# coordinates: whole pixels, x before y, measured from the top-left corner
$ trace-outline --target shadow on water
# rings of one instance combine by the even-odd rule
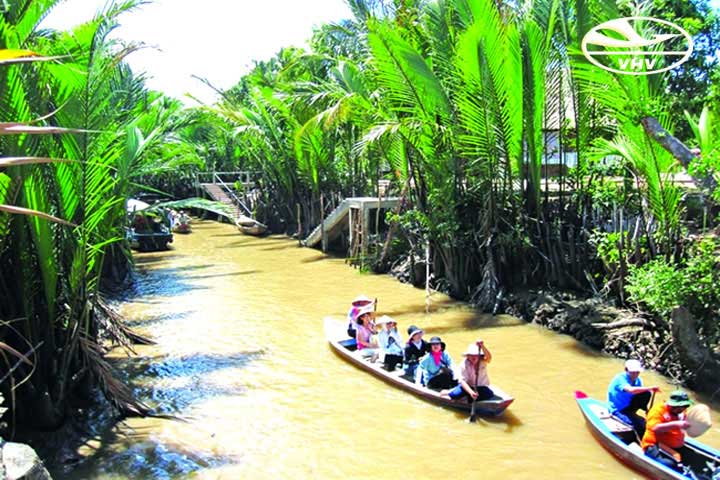
[[[164,255],[150,254],[136,254],[133,258],[136,265],[150,264],[172,260],[186,258],[185,256],[178,254],[168,254]]]
[[[325,254],[321,254],[316,256],[300,260],[301,263],[306,263],[304,264],[318,262],[324,260],[335,258],[337,258],[330,255]]]
[[[578,340],[574,340],[576,341],[565,342],[559,345],[560,348],[562,348],[573,351],[573,353],[578,353],[584,356],[588,356],[598,358],[607,358],[608,355],[587,345],[583,344]],[[565,334],[571,338],[569,335]]]
[[[479,317],[471,317],[464,320],[457,325],[447,326],[428,327],[427,329],[429,333],[440,335],[447,334],[451,334],[457,332],[466,332],[469,330],[476,330],[486,328],[496,328],[519,327],[525,326],[527,324],[521,320],[513,321],[507,321],[505,318],[488,316],[486,319],[484,315]]]
[[[145,479],[168,478],[187,478],[198,471],[242,462],[242,458],[237,455],[219,455],[215,452],[204,452],[200,449],[172,442],[158,442],[150,437],[151,429],[131,429],[115,423],[107,426],[104,430],[85,437],[76,447],[82,454],[63,459],[60,463],[48,465],[53,478],[62,478],[71,471],[80,478],[95,478],[99,474],[104,478],[122,478]],[[120,452],[117,448],[118,444],[123,447]]]
[[[289,249],[293,249],[302,248],[296,243],[290,243],[288,244],[283,244],[264,248],[260,248],[259,250],[266,251],[276,251]]]
[[[43,435],[40,444],[53,478],[63,478],[71,472],[77,478],[122,478],[145,479],[168,478],[186,478],[199,471],[242,462],[238,455],[220,455],[215,451],[203,451],[203,445],[190,446],[152,436],[158,430],[156,425],[131,428],[123,423],[98,392],[98,402],[57,432]],[[211,374],[229,368],[242,369],[263,356],[263,351],[244,351],[226,355],[212,354],[198,354],[182,356],[149,356],[112,360],[120,379],[131,386],[136,397],[151,407],[154,414],[175,416],[180,420],[189,416],[193,405],[218,396],[244,396],[252,387],[241,383],[218,385],[212,382]]]
[[[183,319],[195,314],[197,311],[192,311],[180,312],[174,312],[157,315],[152,315],[141,317],[142,318],[126,319],[123,323],[130,328],[143,327],[153,325],[164,322]]]
[[[226,273],[205,275],[193,275],[183,277],[187,280],[193,280],[211,278],[227,277],[232,276],[248,275],[262,272],[258,270],[249,270],[247,271],[242,271]]]
[[[158,268],[147,272],[140,270],[134,283],[127,293],[121,299],[125,301],[142,302],[142,297],[147,296],[165,296],[182,295],[187,293],[192,290],[208,289],[208,287],[191,283],[194,277],[187,275],[179,275],[179,273],[198,270],[209,268],[207,265],[197,266]]]
[[[510,410],[505,410],[503,413],[497,416],[476,416],[476,422],[479,426],[492,428],[503,431],[506,433],[512,433],[517,428],[521,427],[524,423]],[[454,411],[456,418],[469,422],[470,414],[466,412]]]
[[[218,396],[235,396],[243,394],[249,389],[243,384],[225,385],[218,385],[212,382],[211,374],[226,369],[242,369],[263,356],[263,351],[249,351],[225,355],[211,354],[197,354],[181,356],[171,356],[135,357],[114,362],[124,380],[132,385],[137,398],[149,405],[155,414],[176,415],[182,416],[196,403]]]

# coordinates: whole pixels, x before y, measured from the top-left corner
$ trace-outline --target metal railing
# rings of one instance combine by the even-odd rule
[[[241,207],[248,216],[252,216],[252,213],[243,200],[238,197],[231,185],[237,182],[241,183],[244,188],[252,187],[256,184],[250,180],[255,173],[250,171],[217,172],[198,172],[196,175],[196,187],[200,187],[201,184],[208,184],[219,185],[223,190],[231,199],[235,205]],[[233,180],[228,180],[229,176]]]
[[[257,173],[252,171],[214,171],[212,172],[198,172],[196,175],[196,184],[207,183],[216,184],[221,182],[228,183],[240,182],[245,186],[254,186],[254,182],[250,179]]]

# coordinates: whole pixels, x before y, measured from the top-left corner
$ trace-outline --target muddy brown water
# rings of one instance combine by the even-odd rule
[[[66,479],[143,479],[338,478],[409,479],[430,478],[595,479],[642,478],[609,455],[591,436],[573,399],[573,390],[582,389],[592,396],[604,398],[608,380],[622,368],[622,362],[592,351],[568,336],[559,335],[508,316],[486,317],[440,294],[432,295],[430,313],[426,313],[424,292],[385,276],[365,274],[347,266],[342,259],[328,258],[318,251],[297,247],[297,242],[284,237],[257,238],[239,235],[233,227],[208,221],[194,221],[192,235],[176,235],[171,251],[136,255],[140,276],[132,296],[120,306],[130,325],[157,341],[157,345],[138,348],[138,356],[117,361],[123,375],[132,383],[139,396],[159,412],[181,416],[185,422],[150,419],[129,419],[78,449],[84,460]],[[469,424],[466,415],[438,407],[392,387],[350,365],[332,353],[323,335],[323,316],[344,317],[351,299],[360,292],[379,299],[378,313],[396,317],[403,334],[410,323],[423,327],[429,335],[441,335],[455,361],[468,343],[481,337],[495,356],[489,370],[492,381],[517,398],[505,415]],[[713,428],[700,440],[720,448],[720,415],[715,404]],[[657,402],[673,388],[663,377],[646,371],[644,381],[662,386]]]

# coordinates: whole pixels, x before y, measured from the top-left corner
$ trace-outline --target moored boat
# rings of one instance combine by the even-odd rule
[[[358,355],[355,348],[355,340],[348,337],[345,331],[345,324],[327,316],[324,321],[324,326],[327,339],[333,350],[341,357],[362,369],[380,378],[390,384],[424,399],[443,406],[470,412],[472,408],[472,403],[465,400],[452,400],[442,396],[436,391],[415,383],[403,375],[403,371],[399,369],[393,372],[386,371],[380,363],[372,363]],[[491,388],[495,394],[491,399],[476,402],[475,413],[480,415],[491,416],[500,415],[515,399],[493,384]]]
[[[254,225],[248,226],[240,225],[239,228],[242,233],[248,235],[258,236],[262,235],[267,231],[267,227],[261,224]]]
[[[174,225],[172,229],[173,233],[187,234],[192,232],[192,228],[190,224],[188,223],[179,223],[175,225]]]
[[[236,219],[236,223],[239,229],[243,234],[250,235],[259,236],[264,234],[268,229],[268,227],[262,223],[250,217],[241,215]]]
[[[691,438],[686,437],[685,444],[692,453],[692,458],[683,458],[683,463],[693,470],[686,473],[678,472],[645,455],[641,447],[637,436],[632,427],[611,414],[606,403],[590,398],[582,391],[575,391],[575,397],[578,405],[593,435],[602,446],[624,463],[634,469],[654,479],[665,480],[699,479],[716,480],[720,479],[720,452]]]

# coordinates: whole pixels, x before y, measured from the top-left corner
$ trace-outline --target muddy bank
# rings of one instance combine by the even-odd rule
[[[497,301],[496,308],[531,323],[535,323],[557,332],[570,335],[591,347],[619,358],[637,358],[642,360],[645,366],[668,376],[673,382],[710,395],[714,399],[720,396],[720,345],[708,346],[697,333],[696,321],[685,308],[679,307],[674,310],[670,319],[665,320],[640,312],[616,307],[608,300],[595,297],[586,297],[570,292],[538,289],[510,292]],[[423,289],[425,281],[425,265],[423,261],[406,256],[394,264],[390,274],[402,281]]]
[[[675,383],[685,385],[697,391],[709,394],[714,400],[720,393],[720,352],[717,345],[713,350],[698,336],[695,320],[685,308],[679,306],[674,310],[671,318],[667,321],[639,312],[618,308],[599,298],[585,298],[572,293],[543,290],[529,290],[510,293],[506,299],[506,312],[531,323],[536,323],[557,332],[569,335],[594,348],[619,358],[637,358],[642,360],[645,366],[668,376]]]

